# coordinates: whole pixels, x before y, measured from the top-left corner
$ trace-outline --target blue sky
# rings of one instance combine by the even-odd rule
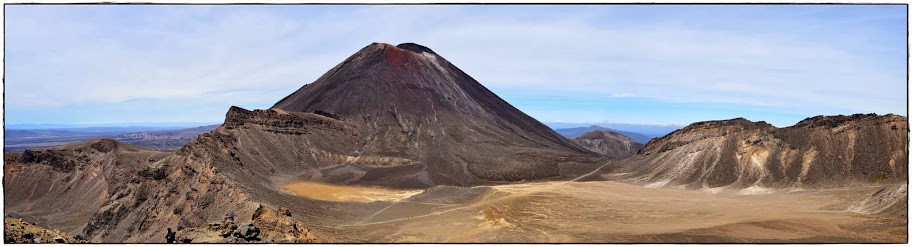
[[[859,113],[906,114],[906,6],[900,5],[704,5],[467,6],[455,5],[403,6],[282,6],[6,5],[5,119],[7,124],[64,124],[178,122],[220,122],[231,104],[247,108],[266,108],[303,85],[312,81],[362,47],[372,42],[400,43],[413,42],[430,47],[516,107],[543,122],[686,124],[697,121],[743,117],[785,127],[809,116]]]

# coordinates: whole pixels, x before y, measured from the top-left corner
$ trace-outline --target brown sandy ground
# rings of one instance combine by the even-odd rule
[[[446,193],[430,192],[394,203],[378,211],[366,212],[361,219],[338,226],[341,240],[345,242],[579,242],[622,243],[714,243],[722,242],[773,243],[905,243],[907,224],[905,215],[886,215],[861,213],[851,209],[885,186],[876,185],[846,189],[827,189],[807,191],[774,191],[767,194],[747,195],[726,192],[714,194],[705,192],[662,188],[646,188],[630,184],[608,181],[576,182],[571,181],[489,186],[484,192],[455,201],[441,202]],[[452,187],[453,190],[469,189]]]

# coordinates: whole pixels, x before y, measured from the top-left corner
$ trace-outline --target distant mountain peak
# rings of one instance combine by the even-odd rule
[[[599,130],[594,130],[577,137],[579,139],[592,139],[608,137],[616,138],[624,141],[637,142],[636,141],[624,135],[614,131],[605,129],[601,129]]]
[[[615,159],[621,159],[629,157],[637,152],[644,147],[644,145],[622,134],[606,129],[596,129],[574,138],[571,140],[590,151]]]

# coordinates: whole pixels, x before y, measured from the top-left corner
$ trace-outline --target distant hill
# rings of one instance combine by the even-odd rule
[[[631,156],[636,153],[644,147],[644,144],[636,141],[622,134],[608,130],[595,130],[571,139],[573,141],[586,149],[613,159],[623,159]]]
[[[630,138],[637,142],[642,143],[646,143],[653,138],[658,136],[649,136],[638,133],[607,128],[595,125],[591,125],[593,126],[585,127],[568,128],[560,129],[555,129],[556,132],[561,135],[568,138],[575,138],[583,135],[589,132],[596,131],[608,131],[615,132]]]
[[[650,139],[664,136],[674,131],[684,127],[686,125],[674,124],[643,124],[621,123],[597,122],[599,123],[575,123],[553,122],[546,123],[546,125],[560,133],[559,129],[588,128],[592,126],[596,126],[617,132],[630,132],[646,136]],[[630,137],[645,144],[649,140],[641,140],[628,135]],[[582,134],[589,131],[581,131],[577,136]]]
[[[178,149],[200,134],[210,132],[219,126],[218,124],[182,129],[161,129],[164,127],[143,127],[139,126],[119,127],[98,127],[51,129],[6,129],[5,136],[4,151],[20,151],[28,149],[49,147],[76,142],[80,142],[100,138],[108,138],[151,149],[163,151]]]
[[[6,130],[45,130],[50,129],[63,130],[67,130],[79,132],[120,132],[124,131],[133,132],[159,130],[169,130],[182,129],[215,124],[219,122],[150,122],[148,123],[112,123],[72,124],[41,124],[29,123],[7,124],[4,126]]]
[[[202,133],[207,133],[215,129],[221,125],[217,124],[215,125],[210,125],[184,129],[160,131],[153,131],[130,133],[115,136],[115,139],[121,141],[138,146],[155,150],[165,151],[179,149]]]

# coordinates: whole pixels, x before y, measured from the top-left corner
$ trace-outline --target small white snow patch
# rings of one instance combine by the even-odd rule
[[[424,52],[420,54],[423,56],[432,64],[439,70],[445,73],[445,74],[449,75],[449,71],[446,70],[440,63],[437,56],[433,54],[425,52]]]

